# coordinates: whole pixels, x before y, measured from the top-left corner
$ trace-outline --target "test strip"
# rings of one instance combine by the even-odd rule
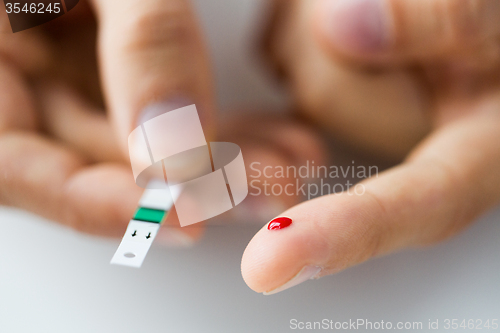
[[[147,188],[140,199],[138,208],[135,213],[133,218],[129,223],[124,236],[110,263],[129,267],[140,268],[157,234],[162,222],[164,221],[174,202],[179,196],[178,192],[172,193],[163,180],[154,180],[149,183]]]

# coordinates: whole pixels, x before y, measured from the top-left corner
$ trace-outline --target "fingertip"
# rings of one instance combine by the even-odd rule
[[[157,235],[157,240],[159,244],[166,247],[181,248],[192,248],[201,237],[201,232],[194,232],[187,231],[177,227],[169,226],[163,226],[160,230]]]
[[[287,289],[312,277],[305,278],[305,275],[311,275],[311,269],[306,269],[306,273],[300,274],[304,267],[319,267],[325,262],[326,246],[323,239],[318,238],[316,234],[310,230],[307,221],[297,221],[293,220],[289,226],[282,228],[274,228],[268,229],[268,225],[264,226],[253,238],[248,245],[242,257],[241,270],[244,281],[255,292],[268,294]]]
[[[63,218],[67,224],[79,231],[113,237],[120,237],[123,233],[125,227],[133,215],[142,192],[135,184],[128,171],[120,165],[113,165],[109,164],[86,168],[78,172],[69,179],[63,192],[65,197],[63,210],[64,214]]]
[[[180,226],[180,222],[174,205],[168,213],[164,222],[157,235],[157,240],[159,244],[166,247],[183,248],[192,248],[203,236],[205,227],[204,227],[203,223],[199,223],[183,227]]]

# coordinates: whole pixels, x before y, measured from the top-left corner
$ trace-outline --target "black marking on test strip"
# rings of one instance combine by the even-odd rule
[[[151,231],[146,237],[146,239],[149,239],[151,236]]]
[[[132,237],[135,237],[137,234],[137,232],[136,229],[132,235]]]

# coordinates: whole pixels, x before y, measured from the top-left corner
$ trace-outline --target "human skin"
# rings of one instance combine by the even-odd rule
[[[83,1],[62,17],[41,26],[12,34],[5,10],[0,10],[0,167],[0,203],[25,209],[86,233],[118,237],[122,234],[136,207],[143,190],[134,183],[128,155],[128,134],[151,115],[146,109],[163,109],[167,111],[193,103],[197,106],[207,140],[213,140],[216,135],[215,106],[213,95],[213,80],[203,38],[190,3],[183,0],[155,1],[96,1]],[[243,148],[247,165],[254,161],[270,166],[297,164],[309,159],[320,160],[323,154],[314,132],[295,122],[266,115],[267,122],[244,119],[220,125],[228,130],[219,131],[218,138],[237,143]],[[189,245],[201,237],[203,229],[202,223],[180,229],[174,209],[161,229],[157,241],[172,245]],[[295,205],[299,200],[292,197],[285,197],[271,205],[284,208]],[[249,200],[249,211],[254,212],[272,200]],[[293,135],[300,143],[292,146],[282,139]]]
[[[255,291],[272,293],[309,278],[316,278],[335,273],[371,258],[405,248],[436,243],[454,235],[500,201],[500,27],[500,2],[493,0],[454,1],[362,0],[277,1],[276,17],[266,43],[270,57],[289,84],[301,116],[322,127],[353,150],[363,151],[403,162],[362,183],[367,191],[362,195],[331,195],[304,202],[281,214],[293,219],[293,226],[279,232],[271,232],[264,227],[256,234],[247,247],[242,260],[242,273],[247,284]]]
[[[316,277],[331,274],[376,256],[404,248],[434,243],[453,235],[500,201],[500,148],[500,105],[498,40],[500,11],[497,0],[467,0],[470,6],[452,6],[453,0],[436,1],[375,0],[353,1],[357,7],[336,6],[341,0],[294,0],[281,2],[268,38],[270,57],[285,75],[301,116],[354,150],[377,155],[400,164],[362,183],[367,190],[363,196],[332,195],[304,202],[280,214],[293,219],[291,227],[273,232],[264,228],[255,235],[242,257],[242,275],[249,287],[258,292],[274,292],[308,266],[322,268]],[[135,209],[142,190],[135,185],[128,162],[127,134],[139,124],[146,106],[160,102],[174,106],[190,101],[197,104],[207,136],[226,138],[241,145],[247,165],[256,160],[268,166],[298,164],[308,160],[322,160],[324,153],[315,133],[298,121],[275,119],[216,126],[212,78],[202,36],[188,0],[111,1],[96,0],[82,3],[66,15],[42,27],[14,34],[3,34],[0,45],[0,203],[26,209],[82,231],[119,237]],[[374,13],[373,5],[391,9],[383,20],[365,12]],[[181,229],[194,240],[201,236],[201,225]],[[0,27],[7,29],[6,12],[0,11]],[[288,197],[285,207],[298,203]],[[430,24],[445,21],[448,25]]]
[[[0,185],[0,202],[28,210],[83,231],[101,235],[118,236],[134,212],[142,191],[134,182],[128,160],[127,136],[138,124],[141,112],[146,106],[157,102],[170,103],[173,107],[180,99],[191,100],[204,110],[202,119],[210,135],[214,111],[211,74],[202,38],[189,3],[185,1],[96,1],[81,1],[71,12],[42,26],[12,34],[3,5],[0,14],[0,25],[3,30],[0,41],[0,167],[3,176]],[[184,232],[196,238],[200,230],[186,228]]]

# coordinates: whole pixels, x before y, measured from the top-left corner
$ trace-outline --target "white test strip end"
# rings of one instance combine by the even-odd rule
[[[115,265],[119,265],[137,268],[140,268],[145,258],[160,227],[160,223],[153,223],[131,220],[128,225],[127,230],[121,242],[110,263]]]

